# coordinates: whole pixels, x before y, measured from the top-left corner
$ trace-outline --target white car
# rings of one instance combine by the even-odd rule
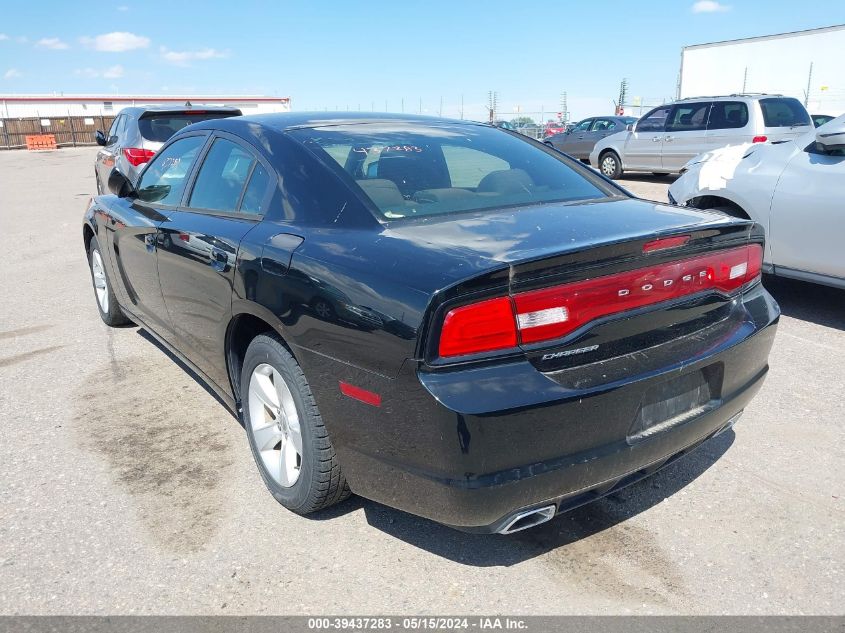
[[[763,226],[767,236],[763,270],[775,274],[845,288],[845,114],[796,139],[770,144],[749,144],[727,147],[705,153],[686,164],[680,177],[669,188],[669,201],[679,205],[718,209],[732,215],[749,218]]]

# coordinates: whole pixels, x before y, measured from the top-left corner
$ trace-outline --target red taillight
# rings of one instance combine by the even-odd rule
[[[508,348],[517,346],[517,332],[510,297],[500,297],[453,309],[447,313],[442,327],[439,344],[439,353],[441,357],[457,356]]]
[[[139,148],[124,148],[123,151],[125,157],[129,162],[131,164],[136,167],[149,161],[155,154],[155,152],[150,150]]]
[[[761,135],[753,137],[752,142],[753,143],[764,143],[768,141],[767,136],[763,135]]]
[[[527,344],[560,338],[599,318],[709,290],[715,290],[730,294],[761,275],[763,253],[762,246],[753,244],[746,246],[625,272],[493,299],[451,310],[445,318],[440,340],[439,353],[441,357],[457,356],[515,347],[518,343]]]

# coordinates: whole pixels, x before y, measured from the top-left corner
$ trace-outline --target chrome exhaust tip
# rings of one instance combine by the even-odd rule
[[[504,526],[496,532],[500,534],[510,534],[536,526],[551,520],[555,516],[556,508],[555,504],[547,506],[517,513],[506,522]]]

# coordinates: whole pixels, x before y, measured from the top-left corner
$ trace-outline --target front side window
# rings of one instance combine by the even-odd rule
[[[636,127],[636,132],[663,132],[671,107],[672,106],[663,106],[653,110],[643,117],[638,123]]]
[[[700,102],[696,103],[687,103],[675,105],[672,110],[665,128],[668,133],[670,131],[675,132],[705,130],[707,122],[710,106],[710,102]]]
[[[579,123],[573,130],[575,132],[584,132],[589,130],[593,122],[592,118]]]
[[[780,97],[778,98],[764,98],[759,101],[763,116],[765,127],[771,127],[811,126],[812,122],[804,106],[796,98],[788,98]]]
[[[114,120],[108,134],[108,138],[109,144],[113,143],[116,139],[123,124],[124,119],[126,118],[125,115],[118,115]]]
[[[747,105],[743,102],[721,101],[715,101],[712,106],[707,127],[708,130],[727,129],[736,129],[745,127],[748,123],[749,117]]]
[[[240,146],[226,139],[217,138],[208,152],[200,168],[190,199],[189,206],[194,208],[230,212],[236,212],[240,198],[255,161],[252,154]]]
[[[176,141],[155,156],[147,168],[142,174],[138,184],[138,200],[165,205],[175,205],[179,204],[186,185],[186,180],[188,175],[200,149],[206,140],[206,136],[190,136]]]
[[[594,179],[572,166],[565,159],[512,135],[502,134],[489,126],[460,124],[422,125],[402,122],[340,125],[290,131],[290,135],[323,159],[323,163],[337,165],[348,176],[350,186],[363,193],[385,220],[553,202],[568,202],[606,197],[612,193]],[[350,145],[348,157],[341,163],[336,147]]]

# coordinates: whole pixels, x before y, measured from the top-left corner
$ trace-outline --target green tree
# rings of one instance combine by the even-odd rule
[[[515,127],[533,126],[537,125],[533,119],[533,118],[525,116],[521,116],[513,119],[509,122]]]

